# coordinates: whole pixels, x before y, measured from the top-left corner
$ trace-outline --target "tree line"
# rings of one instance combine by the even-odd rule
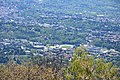
[[[57,63],[58,62],[50,64],[55,66],[49,66],[48,61],[47,66],[43,61],[43,64],[35,63],[35,58],[33,62],[29,62],[21,64],[15,64],[15,62],[13,61],[8,62],[10,63],[5,64],[1,64],[0,67],[0,80],[120,80],[119,74],[118,72],[118,68],[116,67],[110,62],[109,63],[104,61],[103,59],[96,59],[92,56],[91,56],[89,52],[88,52],[83,48],[79,47],[74,51],[74,55],[72,59],[67,65],[63,65],[58,68]],[[39,60],[41,60],[40,58]],[[56,64],[56,66],[54,65]]]

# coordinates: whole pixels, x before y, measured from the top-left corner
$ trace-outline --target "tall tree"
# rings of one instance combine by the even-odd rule
[[[117,76],[118,72],[117,74],[117,69],[111,64],[113,63],[107,63],[102,59],[94,59],[94,57],[92,56],[83,48],[78,47],[75,51],[74,54],[72,61],[71,61],[69,66],[68,67],[65,71],[65,78],[68,80],[119,80]]]

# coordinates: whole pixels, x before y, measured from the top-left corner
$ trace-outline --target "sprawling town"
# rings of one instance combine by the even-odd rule
[[[120,0],[0,0],[0,80],[120,80]]]
[[[7,59],[15,59],[19,57],[24,57],[39,56],[44,57],[42,56],[46,57],[53,58],[51,57],[63,58],[67,60],[68,61],[70,61],[72,59],[73,55],[73,53],[75,49],[77,46],[69,44],[59,44],[49,45],[51,44],[44,45],[41,43],[37,42],[33,42],[23,39],[14,39],[16,40],[10,39],[4,39],[0,41],[0,58],[2,58],[0,62],[1,63],[5,63]],[[113,62],[114,58],[109,58],[112,57],[118,57],[120,56],[120,52],[117,51],[113,49],[109,49],[100,47],[98,47],[88,44],[81,44],[78,46],[82,46],[90,53],[92,53],[89,55],[92,55],[96,57],[97,58],[101,58],[101,57],[106,59],[107,58],[112,60]]]
[[[51,8],[51,11],[45,11],[47,10],[43,8],[45,7],[49,7],[50,6],[34,0],[29,4],[28,5],[29,1],[24,0],[20,2],[16,0],[17,1],[12,1],[7,3],[4,1],[0,1],[3,4],[0,4],[0,28],[1,26],[0,33],[0,58],[2,58],[0,62],[1,63],[5,63],[8,59],[8,57],[12,57],[25,56],[25,57],[32,56],[46,56],[63,57],[69,60],[72,58],[75,48],[82,45],[83,46],[93,55],[98,58],[100,57],[107,58],[105,57],[116,56],[120,56],[120,49],[119,51],[120,45],[120,17],[112,16],[111,15],[109,11],[109,16],[104,13],[98,13],[94,11],[93,12],[87,11],[82,11],[78,13],[74,13],[72,14],[64,12],[59,11],[54,12]],[[111,14],[114,15],[114,13]],[[20,6],[22,5],[23,7]]]

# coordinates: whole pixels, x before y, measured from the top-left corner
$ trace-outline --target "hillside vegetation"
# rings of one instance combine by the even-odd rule
[[[54,67],[52,66],[50,68],[49,64],[44,64],[44,63],[40,65],[41,64],[37,64],[29,62],[24,64],[18,65],[20,64],[16,64],[13,62],[11,62],[5,65],[0,65],[0,80],[120,80],[118,76],[118,73],[117,68],[112,65],[112,63],[106,63],[104,60],[100,59],[94,59],[94,57],[89,55],[89,53],[85,51],[86,50],[79,47],[75,50],[73,58],[68,65],[69,66],[61,66],[59,70],[55,65]],[[50,64],[52,65],[54,64]]]

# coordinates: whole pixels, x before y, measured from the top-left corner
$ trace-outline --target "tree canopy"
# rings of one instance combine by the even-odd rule
[[[69,63],[68,66],[61,66],[59,70],[54,66],[46,66],[30,62],[28,63],[20,64],[16,64],[13,62],[11,62],[5,65],[1,64],[0,67],[0,80],[120,80],[120,78],[118,76],[118,71],[117,69],[111,62],[107,63],[102,59],[96,59],[87,52],[84,48],[79,47],[74,51],[74,55],[72,59]],[[53,64],[50,65],[54,65],[54,62]],[[44,65],[44,62],[43,63]]]

